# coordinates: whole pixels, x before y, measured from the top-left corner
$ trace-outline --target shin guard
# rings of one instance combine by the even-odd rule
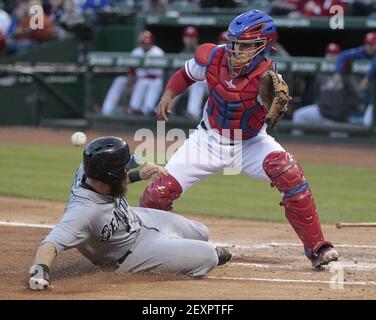
[[[285,207],[285,215],[291,225],[303,243],[305,249],[305,253],[308,258],[312,260],[318,255],[320,249],[324,246],[332,246],[331,242],[325,241],[319,220],[315,203],[310,189],[308,183],[305,178],[302,169],[292,155],[284,151],[277,151],[269,154],[265,159],[263,163],[263,167],[265,172],[272,182],[272,186],[284,193],[284,196],[281,205]]]

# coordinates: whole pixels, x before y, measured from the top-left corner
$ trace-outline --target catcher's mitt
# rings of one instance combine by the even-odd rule
[[[262,77],[260,83],[259,93],[261,100],[265,107],[268,111],[265,121],[268,127],[267,129],[270,130],[274,128],[276,124],[283,116],[283,115],[287,110],[287,106],[290,99],[288,86],[285,82],[280,75],[273,71],[267,71]]]

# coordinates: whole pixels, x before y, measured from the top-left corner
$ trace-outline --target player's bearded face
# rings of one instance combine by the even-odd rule
[[[126,194],[128,190],[127,175],[127,170],[125,170],[124,173],[123,177],[122,175],[122,180],[115,182],[113,182],[110,186],[110,192],[113,197],[117,197],[122,196]]]
[[[121,181],[118,181],[120,182],[111,185],[110,188],[110,192],[113,197],[117,197],[122,196],[126,194],[128,189],[127,186],[127,181],[125,180]]]
[[[230,69],[240,69],[248,65],[256,55],[260,53],[264,49],[266,45],[266,39],[246,40],[239,40],[230,38],[227,44],[227,50],[229,53],[229,65]]]

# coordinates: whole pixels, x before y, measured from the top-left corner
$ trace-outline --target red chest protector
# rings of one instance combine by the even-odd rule
[[[234,133],[234,129],[241,129],[242,139],[248,139],[256,136],[264,124],[266,112],[265,108],[257,101],[257,97],[259,89],[259,83],[262,75],[268,70],[272,69],[272,61],[268,59],[262,62],[250,73],[244,76],[233,78],[229,75],[227,64],[227,55],[224,47],[216,47],[212,52],[207,67],[207,72],[206,77],[210,93],[206,110],[211,128],[216,128],[224,135],[239,138],[239,133]]]

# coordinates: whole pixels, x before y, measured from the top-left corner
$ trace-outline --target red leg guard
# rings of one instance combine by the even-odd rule
[[[181,195],[182,189],[179,183],[173,176],[169,175],[163,175],[149,182],[142,195],[140,199],[140,207],[153,208],[168,211],[172,211],[172,206],[173,200],[177,199]]]
[[[291,154],[283,151],[277,151],[269,154],[265,159],[263,163],[263,167],[265,172],[270,179],[272,183],[279,191],[284,192],[283,200],[281,203],[285,208],[285,215],[293,228],[303,243],[307,257],[312,260],[316,257],[320,249],[324,246],[332,246],[331,242],[325,241],[323,233],[320,224],[315,203],[310,189],[308,183],[304,177],[303,170]]]

